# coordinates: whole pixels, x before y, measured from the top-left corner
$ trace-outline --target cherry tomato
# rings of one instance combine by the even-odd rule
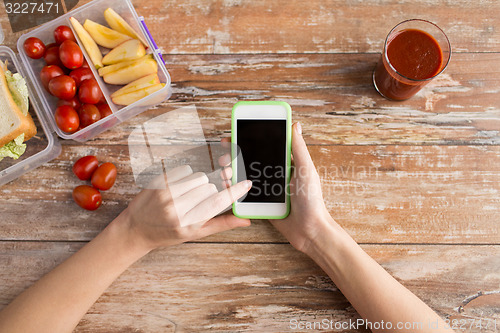
[[[59,99],[57,105],[58,107],[64,105],[68,105],[72,107],[76,110],[78,110],[81,106],[81,104],[77,97],[76,96],[68,100]]]
[[[90,67],[87,61],[85,59],[82,65],[83,68],[90,68]]]
[[[78,94],[79,98],[82,103],[93,104],[95,104],[99,102],[102,96],[102,94],[98,84],[96,80],[92,78],[92,79],[83,80],[80,86]]]
[[[98,167],[98,161],[96,157],[94,156],[89,155],[81,158],[75,162],[72,169],[74,174],[81,180],[89,180],[94,172]]]
[[[61,25],[54,30],[54,38],[56,42],[59,46],[61,44],[66,40],[70,40],[76,43],[76,39],[72,31],[68,26],[62,25]]]
[[[57,97],[65,100],[70,99],[74,97],[76,93],[76,85],[74,80],[70,77],[66,75],[61,75],[54,78],[49,81],[49,90],[51,94]]]
[[[58,76],[64,75],[63,71],[59,66],[55,65],[49,65],[43,67],[40,73],[40,78],[44,87],[48,90],[49,90],[49,84],[50,80]]]
[[[73,107],[67,105],[63,105],[58,107],[55,112],[55,120],[58,127],[64,132],[71,133],[75,132],[78,128],[80,123],[78,114]]]
[[[101,90],[101,97],[99,101],[99,103],[102,103],[107,104],[107,102],[105,98],[103,93],[102,92]]]
[[[43,57],[45,53],[46,49],[46,47],[44,43],[39,39],[35,37],[29,37],[24,43],[24,49],[29,58],[35,59],[39,59]]]
[[[66,40],[59,46],[59,57],[64,66],[69,69],[76,69],[82,66],[84,58],[81,50],[79,46],[74,42],[70,40]]]
[[[96,122],[102,118],[98,109],[95,105],[91,104],[83,104],[80,108],[79,110],[80,124],[82,128],[86,127]]]
[[[81,207],[87,210],[95,210],[101,206],[102,202],[102,197],[99,191],[93,187],[86,185],[80,185],[75,188],[72,195],[75,202]]]
[[[101,165],[95,171],[92,176],[91,181],[92,185],[96,188],[102,190],[107,190],[111,188],[114,184],[116,179],[117,174],[117,170],[114,164],[108,162]]]
[[[47,45],[46,46],[46,50],[48,50],[48,49],[53,47],[57,47],[60,46],[56,43],[51,43]]]
[[[47,65],[58,65],[56,66],[62,67],[63,65],[59,57],[59,47],[57,46],[52,46],[46,50],[44,55],[44,59]]]
[[[107,103],[100,103],[96,104],[96,106],[99,110],[101,117],[101,119],[106,117],[112,114],[112,111]]]
[[[69,76],[74,79],[77,87],[79,87],[81,83],[85,80],[94,78],[94,76],[92,72],[89,68],[85,68],[81,67],[70,72]]]

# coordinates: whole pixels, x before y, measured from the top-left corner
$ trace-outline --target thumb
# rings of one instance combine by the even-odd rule
[[[314,166],[306,145],[302,135],[302,129],[299,121],[292,126],[292,151],[294,164],[295,168],[303,167],[307,167]]]
[[[239,227],[246,227],[250,225],[250,219],[242,219],[235,216],[231,214],[224,214],[211,219],[205,223],[200,230],[201,234],[199,238],[205,237],[213,234],[233,229]]]

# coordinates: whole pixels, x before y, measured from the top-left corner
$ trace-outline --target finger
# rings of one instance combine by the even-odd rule
[[[229,153],[225,154],[220,157],[219,156],[218,162],[221,167],[229,166],[231,163],[231,157]]]
[[[188,165],[183,165],[175,168],[162,173],[154,178],[149,184],[146,188],[153,189],[165,189],[167,184],[170,184],[180,180],[192,174],[193,174],[193,169]]]
[[[251,189],[251,181],[245,180],[230,187],[216,194],[211,196],[200,203],[184,215],[185,219],[189,221],[188,224],[194,224],[207,221],[221,212],[237,200],[246,194]]]
[[[232,184],[232,181],[230,180],[225,180],[222,182],[222,186],[225,188],[229,188]]]
[[[305,142],[301,133],[301,126],[299,123],[295,123],[292,128],[292,152],[293,156],[294,164],[296,168],[307,167],[315,167],[309,153]]]
[[[193,172],[192,168],[188,165],[183,165],[167,171],[166,172],[167,181],[170,183],[173,183],[182,179],[192,174],[193,174]]]
[[[190,175],[174,183],[169,182],[168,186],[173,199],[177,198],[195,188],[208,183],[208,178],[205,173],[201,172],[197,172]]]
[[[230,180],[232,176],[232,168],[230,167],[226,167],[221,170],[220,177],[224,180]]]
[[[209,197],[218,193],[217,187],[211,183],[207,183],[190,190],[173,201],[179,220],[190,210],[201,202]]]
[[[245,227],[250,226],[251,223],[249,219],[242,219],[235,216],[231,214],[223,214],[212,219],[205,223],[199,231],[200,233],[200,238],[239,227]]]

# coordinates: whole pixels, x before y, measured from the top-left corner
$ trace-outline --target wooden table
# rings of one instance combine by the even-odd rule
[[[65,140],[60,157],[0,188],[0,305],[5,306],[19,293],[98,234],[138,192],[131,171],[127,138],[132,128],[156,116],[190,104],[197,107],[206,137],[213,142],[230,133],[230,109],[237,100],[283,100],[292,105],[294,121],[301,121],[312,157],[320,172],[326,203],[332,215],[381,265],[446,319],[463,319],[461,331],[494,332],[500,329],[500,235],[500,2],[494,0],[476,1],[348,1],[142,0],[134,0],[137,12],[144,16],[154,37],[164,52],[173,83],[173,98],[83,144]],[[292,248],[266,221],[254,221],[251,227],[217,235],[150,254],[131,267],[100,298],[77,327],[78,332],[157,332],[242,331],[275,332],[290,331],[290,320],[346,322],[360,318],[325,273],[309,259]],[[418,16],[437,23],[448,35],[454,51],[447,71],[408,102],[393,102],[383,99],[373,88],[371,76],[388,31],[400,21]],[[104,206],[94,213],[77,208],[71,198],[72,188],[81,183],[70,173],[73,161],[89,153],[117,164],[120,180],[105,196]],[[6,14],[0,16],[6,36],[5,44],[14,48],[21,33],[10,34]]]

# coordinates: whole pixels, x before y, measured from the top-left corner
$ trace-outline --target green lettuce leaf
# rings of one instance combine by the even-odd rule
[[[0,148],[0,161],[5,157],[10,157],[14,159],[18,159],[25,151],[26,149],[26,144],[23,144],[24,138],[24,133]]]
[[[25,116],[28,114],[29,104],[29,98],[27,86],[25,79],[18,73],[12,74],[12,72],[7,69],[7,65],[0,61],[0,65],[4,70],[6,80],[14,101],[18,106]],[[13,140],[1,147],[0,148],[0,162],[5,157],[10,157],[17,160],[26,150],[26,144],[23,143],[25,135],[24,133]]]

